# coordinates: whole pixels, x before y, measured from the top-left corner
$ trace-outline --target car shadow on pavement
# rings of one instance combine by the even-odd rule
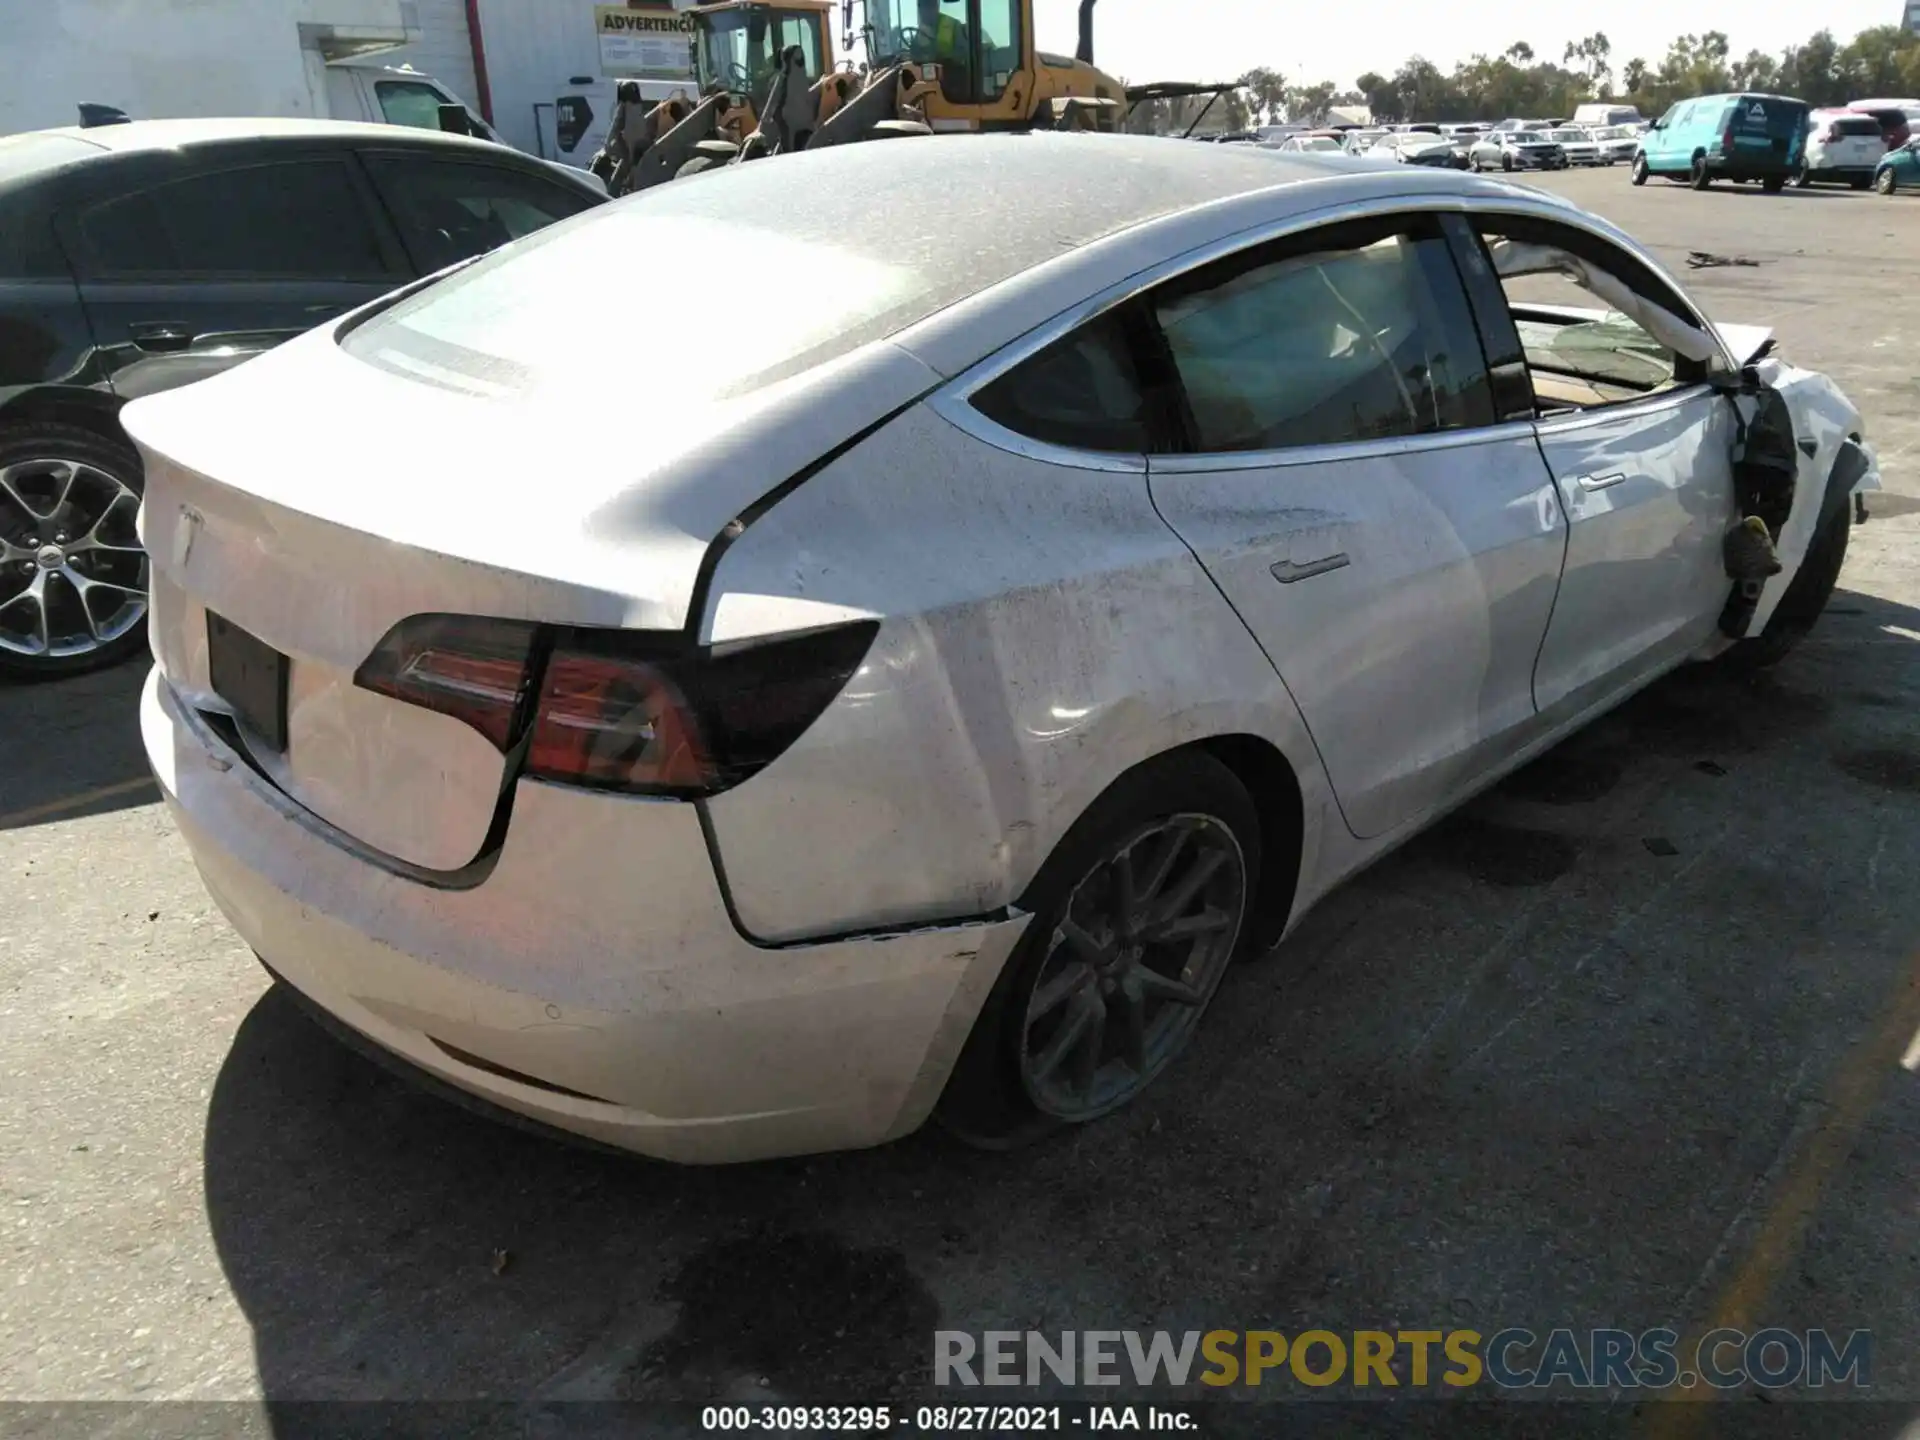
[[[1920,853],[1920,611],[1844,591],[1801,652],[1758,680],[1693,669],[1668,678],[1325,900],[1274,957],[1239,968],[1194,1047],[1141,1104],[1098,1125],[1014,1154],[975,1154],[930,1131],[875,1151],[709,1169],[677,1168],[526,1135],[442,1102],[336,1042],[276,987],[241,1022],[209,1098],[203,1154],[206,1209],[226,1277],[249,1321],[270,1417],[312,1400],[801,1401],[812,1404],[926,1400],[934,1329],[1041,1328],[1460,1324],[1689,1321],[1719,1242],[1737,1247],[1754,1183],[1840,1052],[1870,1021],[1920,933],[1920,895],[1905,878],[1859,897],[1872,835],[1891,836],[1887,862]],[[1626,1408],[1590,1405],[1534,1422],[1434,1405],[1361,1419],[1329,1407],[1240,1406],[1218,1433],[1621,1433]],[[1822,1407],[1822,1433],[1900,1434],[1901,1418]],[[1718,1407],[1699,1435],[1739,1434],[1753,1407]],[[1808,990],[1807,965],[1843,941],[1846,967]],[[1802,821],[1831,829],[1830,853],[1791,853]],[[1726,911],[1661,910],[1690,883]]]
[[[61,680],[34,682],[0,680],[0,830],[157,803],[159,791],[152,785],[139,731],[138,698],[150,666],[143,658],[104,670]]]

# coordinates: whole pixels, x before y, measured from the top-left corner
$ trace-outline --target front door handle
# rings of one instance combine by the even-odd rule
[[[1593,492],[1609,488],[1622,483],[1628,478],[1624,472],[1612,472],[1604,474],[1583,474],[1575,477],[1577,484],[1586,492]]]
[[[1290,584],[1343,568],[1350,564],[1350,556],[1343,551],[1319,559],[1303,563],[1284,561],[1274,564],[1271,568],[1272,576],[1282,584]]]
[[[195,336],[190,328],[182,324],[169,322],[134,323],[130,328],[130,333],[136,345],[143,350],[168,352],[188,349],[194,342]]]

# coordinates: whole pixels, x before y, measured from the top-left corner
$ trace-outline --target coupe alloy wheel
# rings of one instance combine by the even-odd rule
[[[51,456],[16,461],[0,468],[0,651],[28,659],[77,657],[91,654],[128,634],[146,614],[148,562],[134,529],[140,498],[125,482],[104,469],[81,460]]]
[[[1074,888],[1027,999],[1020,1063],[1021,1081],[1032,1104],[1044,1114],[1069,1123],[1091,1119],[1128,1103],[1179,1052],[1221,980],[1238,942],[1248,891],[1247,865],[1240,844],[1225,823],[1205,814],[1176,814],[1135,830],[1091,869]]]

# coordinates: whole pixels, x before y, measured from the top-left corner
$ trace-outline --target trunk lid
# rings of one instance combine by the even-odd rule
[[[140,531],[153,561],[152,638],[159,668],[188,704],[229,718],[254,764],[300,805],[374,850],[427,871],[458,870],[483,849],[507,774],[500,750],[467,724],[355,686],[354,673],[394,625],[412,615],[447,612],[564,624],[674,630],[686,623],[700,564],[711,541],[731,519],[798,468],[922,391],[938,377],[884,341],[749,394],[649,405],[643,368],[629,397],[614,389],[606,422],[585,423],[575,396],[487,397],[404,376],[344,353],[330,332],[315,332],[211,381],[130,404],[123,416],[148,468]],[[285,658],[283,744],[231,676],[219,685],[215,666],[249,635]],[[231,645],[221,621],[244,633]]]

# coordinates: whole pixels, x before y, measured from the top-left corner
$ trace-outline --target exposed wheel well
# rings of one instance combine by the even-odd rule
[[[1285,756],[1267,740],[1247,733],[1209,738],[1195,744],[1231,770],[1250,794],[1262,824],[1262,864],[1249,935],[1249,955],[1262,953],[1278,941],[1291,913],[1299,881],[1303,826],[1303,803],[1297,777]]]
[[[117,418],[122,401],[111,394],[80,387],[43,386],[23,392],[0,406],[0,424],[40,423],[63,424],[88,430],[116,443],[127,444],[126,437]]]

